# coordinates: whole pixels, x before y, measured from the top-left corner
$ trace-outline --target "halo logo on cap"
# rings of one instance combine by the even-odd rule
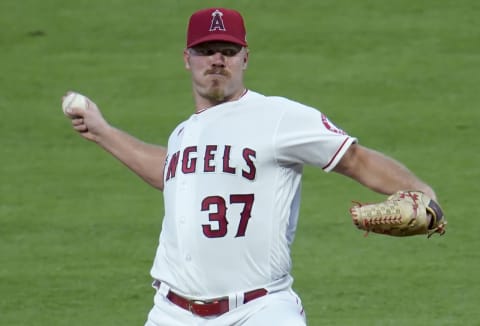
[[[223,13],[217,9],[212,14],[212,18],[211,25],[209,30],[212,31],[218,30],[222,31],[226,31],[222,17],[223,15]]]
[[[246,31],[243,18],[239,12],[235,10],[226,8],[208,8],[194,12],[190,17],[187,30],[187,47],[192,47],[205,42],[221,41],[235,43],[243,46],[247,46],[246,35]]]

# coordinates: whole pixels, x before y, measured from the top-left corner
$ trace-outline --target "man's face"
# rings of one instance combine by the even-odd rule
[[[225,42],[206,42],[185,50],[184,53],[184,59],[186,68],[191,71],[194,92],[201,97],[215,103],[227,101],[235,96],[244,89],[243,80],[243,73],[247,66],[248,57],[248,53],[247,49],[237,44]]]

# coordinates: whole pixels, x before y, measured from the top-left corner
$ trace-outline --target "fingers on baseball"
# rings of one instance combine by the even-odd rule
[[[75,107],[70,107],[72,108],[68,108],[67,111],[69,115],[75,118],[82,117],[85,115],[85,110],[81,108]]]
[[[77,118],[72,119],[72,125],[75,130],[79,132],[84,132],[88,131],[88,128],[86,124],[85,123],[84,119],[79,117],[75,117]]]

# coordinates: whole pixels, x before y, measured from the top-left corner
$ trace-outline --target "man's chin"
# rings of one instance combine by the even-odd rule
[[[209,93],[208,96],[209,99],[217,102],[221,102],[225,100],[225,93],[221,90],[217,90],[219,91],[214,91]]]
[[[225,93],[225,89],[218,84],[217,85],[213,85],[208,91],[206,95],[207,98],[214,101],[221,102],[219,101],[224,101],[226,96]]]

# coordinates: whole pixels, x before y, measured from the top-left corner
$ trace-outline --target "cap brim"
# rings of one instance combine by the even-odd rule
[[[215,41],[224,42],[229,42],[241,45],[246,47],[247,43],[243,40],[237,38],[230,35],[224,34],[225,35],[219,34],[212,34],[196,40],[187,44],[187,47],[192,47],[198,45],[202,43]]]

